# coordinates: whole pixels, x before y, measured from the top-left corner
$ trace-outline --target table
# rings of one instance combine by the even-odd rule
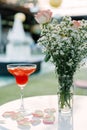
[[[27,109],[30,113],[32,113],[36,111],[34,110],[39,110],[43,111],[45,110],[52,109],[56,110],[54,114],[55,118],[55,120],[53,124],[49,124],[49,125],[43,123],[41,118],[41,123],[37,125],[31,125],[31,128],[29,129],[26,128],[24,129],[23,130],[62,130],[62,128],[60,129],[58,129],[59,122],[58,119],[58,113],[57,100],[57,96],[55,95],[48,95],[46,96],[40,96],[24,98],[25,109],[26,107]],[[87,115],[86,117],[87,113],[87,96],[74,96],[73,103],[74,104],[73,107],[73,130],[87,130]],[[23,129],[21,127],[21,129],[17,127],[17,122],[11,119],[6,118],[6,119],[2,117],[2,114],[7,111],[12,111],[19,108],[20,104],[20,100],[14,100],[16,101],[12,101],[5,104],[0,107],[0,121],[3,120],[10,120],[7,123],[9,124],[4,124],[0,122],[0,130],[21,130]],[[63,130],[67,130],[66,125],[65,125]],[[69,130],[72,130],[70,126]],[[64,121],[63,119],[62,123]],[[66,124],[66,121],[65,122]],[[4,129],[5,128],[7,129]]]

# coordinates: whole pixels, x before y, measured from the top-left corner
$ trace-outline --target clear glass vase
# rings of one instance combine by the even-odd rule
[[[64,87],[59,87],[58,96],[58,130],[64,130],[65,127],[66,129],[67,130],[73,130],[73,86],[67,87],[67,89],[66,91]]]
[[[73,85],[69,87],[62,87],[60,86],[58,90],[58,107],[59,113],[64,114],[71,114],[72,113],[73,105]]]

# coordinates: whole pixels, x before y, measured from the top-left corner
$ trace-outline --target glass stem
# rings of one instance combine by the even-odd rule
[[[23,112],[25,111],[24,106],[23,96],[24,96],[23,92],[23,88],[21,88],[21,102],[20,111]]]

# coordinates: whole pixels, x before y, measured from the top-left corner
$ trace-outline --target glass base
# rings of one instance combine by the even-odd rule
[[[68,107],[64,108],[59,108],[59,113],[62,114],[67,114],[65,115],[69,114],[72,114],[72,108],[66,108]]]
[[[66,129],[67,130],[73,130],[73,120],[72,113],[67,113],[69,114],[64,113],[60,113],[59,111],[58,120],[58,130],[64,130],[65,127]]]
[[[17,111],[23,116],[30,116],[31,114],[28,110],[24,109],[23,110],[19,109]]]

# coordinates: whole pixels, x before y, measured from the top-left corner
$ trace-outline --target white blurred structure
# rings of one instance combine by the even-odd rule
[[[30,56],[31,58],[31,53],[30,44],[34,43],[33,42],[33,38],[32,40],[31,36],[28,35],[28,36],[25,34],[22,22],[25,20],[25,15],[22,13],[18,13],[15,15],[13,27],[11,30],[9,30],[7,38],[9,42],[7,46],[7,50],[6,48],[7,52],[6,53],[8,58],[14,61],[25,61],[29,60]]]

